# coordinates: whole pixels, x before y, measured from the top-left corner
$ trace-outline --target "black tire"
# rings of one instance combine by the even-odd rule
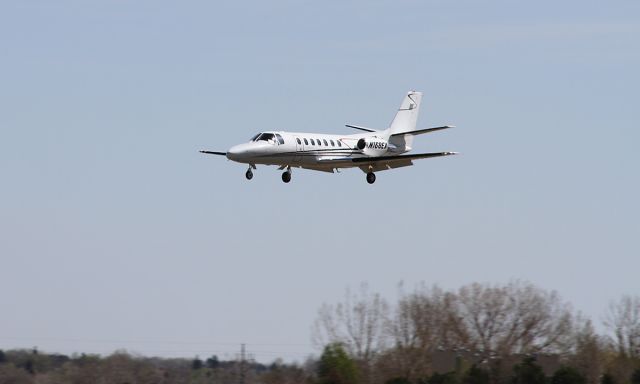
[[[373,172],[369,172],[366,177],[366,179],[369,184],[373,184],[376,180],[376,176]]]
[[[247,180],[251,180],[253,178],[253,174],[250,168],[249,171],[248,169],[245,175],[247,179]]]
[[[282,173],[282,181],[285,183],[289,183],[291,180],[291,172],[287,171]]]

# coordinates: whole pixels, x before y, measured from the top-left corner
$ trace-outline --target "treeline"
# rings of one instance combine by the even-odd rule
[[[591,320],[575,311],[553,291],[546,291],[528,283],[514,282],[505,285],[471,284],[454,291],[422,285],[408,292],[401,288],[397,302],[391,304],[378,294],[370,292],[364,284],[358,292],[348,292],[342,303],[322,305],[315,326],[315,339],[318,344],[342,348],[355,367],[357,378],[346,382],[367,384],[390,383],[488,383],[497,384],[540,383],[531,379],[518,379],[520,373],[539,369],[542,378],[553,383],[602,384],[640,384],[640,296],[626,296],[612,303],[603,317],[602,332],[597,332]]]
[[[514,282],[505,285],[471,284],[454,291],[422,285],[408,292],[401,288],[397,302],[389,302],[363,285],[357,293],[348,291],[343,302],[321,306],[314,327],[314,340],[324,350],[319,358],[310,357],[304,364],[286,364],[280,359],[269,365],[243,361],[222,361],[214,356],[204,360],[153,358],[117,352],[109,356],[48,354],[33,350],[0,351],[0,384],[206,384],[538,384],[640,384],[640,296],[625,296],[612,303],[603,317],[602,332],[596,331],[592,321],[574,310],[554,292],[543,290],[529,283]]]
[[[133,355],[123,351],[118,351],[106,357],[84,354],[72,356],[57,354],[47,354],[35,350],[18,350],[0,351],[0,384],[214,384],[262,383],[267,384],[310,383],[315,371],[311,361],[308,365],[284,364],[280,359],[269,365],[248,361],[231,360],[229,361],[219,360],[215,355],[207,359],[153,358]]]

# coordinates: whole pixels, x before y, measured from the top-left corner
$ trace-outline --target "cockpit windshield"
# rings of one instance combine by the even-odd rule
[[[268,141],[273,140],[275,139],[275,135],[271,133],[263,133],[254,141]]]
[[[273,144],[280,143],[280,144],[284,144],[284,140],[282,138],[279,134],[267,133],[259,133],[257,134],[251,138],[251,142],[264,141],[266,141]]]

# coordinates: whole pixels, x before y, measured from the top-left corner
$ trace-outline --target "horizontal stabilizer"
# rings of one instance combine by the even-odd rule
[[[377,132],[376,130],[360,126],[346,124],[345,126],[351,128],[364,131],[367,132]]]
[[[416,135],[433,132],[445,129],[453,128],[456,126],[443,126],[439,127],[436,127],[417,130],[405,132],[399,132],[391,135],[391,137],[396,137],[404,135]]]
[[[226,156],[226,152],[211,151],[201,150],[198,152],[205,154],[210,154],[217,155]]]

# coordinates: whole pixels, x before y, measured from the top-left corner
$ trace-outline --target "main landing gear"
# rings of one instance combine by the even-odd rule
[[[289,183],[291,180],[292,175],[291,170],[289,167],[285,172],[282,173],[282,181],[285,183]]]
[[[247,180],[251,180],[253,177],[253,173],[251,168],[250,168],[246,171],[245,175],[247,179]]]
[[[376,175],[372,172],[368,172],[366,176],[366,179],[369,184],[373,184],[376,180]]]

